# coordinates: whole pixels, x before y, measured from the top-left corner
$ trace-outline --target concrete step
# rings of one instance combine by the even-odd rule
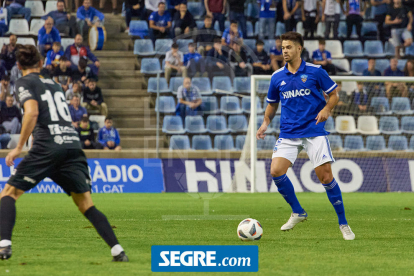
[[[155,128],[156,126],[156,119],[154,115],[154,117],[146,118],[121,118],[116,116],[112,116],[114,117],[114,125],[118,128],[142,128],[140,129],[149,128]]]
[[[145,81],[144,76],[140,71],[136,70],[117,70],[103,69],[105,70],[100,70],[99,74],[100,78],[104,79],[109,78],[116,78],[116,79],[128,77],[141,78],[142,78],[142,81]]]
[[[108,22],[110,23],[105,22],[105,29],[107,34],[107,38],[112,37],[112,36],[120,33],[121,31],[121,22],[117,22],[113,21],[115,22]]]
[[[103,89],[102,92],[105,97],[105,98],[110,97],[118,97],[116,98],[125,97],[148,97],[150,96],[148,92],[146,90],[142,89]]]
[[[128,38],[124,39],[118,39],[108,38],[104,45],[103,50],[109,50],[124,51],[128,51],[133,49],[133,44],[132,40]]]
[[[156,128],[148,128],[144,129],[140,128],[117,128],[121,137],[125,137],[148,136],[156,136]],[[164,135],[163,134],[160,128],[160,135]]]
[[[151,108],[144,106],[146,107],[128,108],[123,108],[115,107],[109,108],[109,112],[113,117],[122,118],[153,118],[151,117],[156,118],[156,114],[153,108]],[[160,121],[162,121],[161,118]]]
[[[134,109],[148,107],[150,102],[149,99],[145,98],[125,97],[120,98],[114,97],[105,97],[105,101],[107,104],[109,109],[110,108],[117,108],[123,110],[128,110],[128,108],[132,108]]]
[[[132,51],[124,51],[108,50],[104,50],[102,51],[95,51],[94,54],[99,58],[109,57],[120,58],[126,57],[130,58],[135,57]]]
[[[156,136],[139,137],[135,138],[129,137],[123,138],[121,135],[121,146],[124,148],[155,148],[156,146]],[[165,148],[167,145],[166,141],[164,137],[159,137],[159,142],[160,148]]]
[[[121,61],[117,60],[114,59],[109,61],[107,60],[102,60],[101,58],[100,63],[101,63],[100,70],[129,70],[133,71],[136,69],[136,65],[135,62],[130,62],[132,61],[126,62],[122,60]]]
[[[142,89],[142,81],[141,79],[131,78],[123,78],[122,80],[118,80],[104,79],[101,78],[98,84],[100,88],[105,89]]]

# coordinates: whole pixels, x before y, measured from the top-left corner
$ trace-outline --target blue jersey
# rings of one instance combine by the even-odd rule
[[[281,49],[279,50],[275,47],[277,46],[275,46],[271,48],[269,53],[271,54],[269,55],[274,55],[278,56],[282,55],[282,51]]]
[[[325,50],[322,52],[318,49],[313,52],[312,59],[318,61],[322,61],[324,60],[323,55],[324,53],[326,56],[326,60],[331,60],[332,58],[331,59],[331,54],[330,52]]]
[[[231,31],[230,27],[224,30],[222,37],[223,38],[225,39],[225,43],[228,45],[233,41],[237,39],[238,38],[243,38],[243,35],[241,31],[239,29],[237,34],[235,34]]]
[[[260,18],[275,18],[276,14],[276,6],[277,4],[275,0],[258,0],[257,2],[259,3],[260,7]]]
[[[171,22],[171,18],[169,12],[167,11],[164,12],[163,15],[161,15],[157,12],[156,11],[152,13],[149,18],[149,21],[154,21],[155,26],[160,27],[166,27],[168,26],[168,22]]]
[[[323,92],[328,94],[336,89],[337,85],[320,65],[316,65],[303,61],[297,72],[293,74],[287,69],[287,65],[274,72],[272,76],[267,98],[267,102],[272,103],[281,103],[280,133],[279,138],[300,138],[321,136],[325,136],[330,133],[324,130],[325,122],[317,124],[315,119],[320,111],[325,107],[326,103]]]

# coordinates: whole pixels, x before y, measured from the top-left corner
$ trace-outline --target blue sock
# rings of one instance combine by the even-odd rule
[[[345,215],[344,205],[343,203],[341,191],[339,186],[335,179],[333,179],[331,183],[327,184],[323,184],[323,185],[325,189],[329,200],[333,206],[336,212],[338,217],[338,221],[340,225],[344,225],[348,224]]]
[[[287,203],[291,206],[293,213],[297,213],[302,214],[304,211],[299,202],[295,194],[295,193],[293,185],[290,180],[285,173],[284,175],[277,177],[273,177],[273,179],[275,183],[278,188],[279,193],[283,196]]]

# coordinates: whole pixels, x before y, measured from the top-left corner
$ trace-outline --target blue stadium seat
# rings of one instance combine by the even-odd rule
[[[242,100],[242,108],[244,113],[246,113],[250,114],[251,104],[251,97],[243,97]],[[262,114],[264,110],[263,110],[261,106],[261,102],[259,98],[260,97],[256,97],[256,114]]]
[[[259,129],[262,124],[264,117],[264,115],[258,115],[256,118],[256,129]]]
[[[384,50],[387,56],[390,57],[394,57],[395,55],[395,48],[393,44],[387,41],[385,43],[385,48]]]
[[[408,149],[408,145],[407,138],[404,136],[397,136],[393,135],[389,137],[388,144],[388,148],[395,151],[406,150]]]
[[[328,118],[325,124],[325,130],[331,133],[336,133],[335,127],[334,120],[332,117],[328,117]]]
[[[143,38],[146,36],[148,36],[148,25],[147,21],[141,20],[132,20],[130,23],[129,35],[134,36],[138,36],[142,38]]]
[[[186,132],[191,133],[206,133],[207,131],[207,129],[205,127],[203,117],[199,115],[195,116],[186,116],[185,119],[185,128]]]
[[[220,108],[222,113],[229,114],[241,114],[242,112],[241,108],[240,107],[240,102],[238,98],[234,96],[223,96],[220,101]]]
[[[214,149],[217,150],[234,150],[234,143],[233,139],[231,135],[216,135],[214,139]]]
[[[148,81],[148,85],[147,92],[152,93],[157,93],[157,78],[155,77],[150,77]],[[171,91],[168,86],[167,82],[165,78],[160,77],[160,83],[159,87],[160,93],[167,93],[171,92]]]
[[[404,71],[405,66],[407,62],[407,59],[399,59],[398,61],[397,68],[402,71]]]
[[[401,124],[402,132],[405,133],[410,134],[414,134],[414,117],[410,116],[403,116],[401,120]]]
[[[186,135],[174,135],[172,136],[171,136],[169,149],[172,150],[189,150],[190,148],[190,144],[189,137]]]
[[[234,133],[242,132],[246,132],[247,130],[248,125],[246,117],[243,115],[232,115],[228,117],[228,126],[231,132]]]
[[[353,59],[351,63],[351,70],[354,75],[362,75],[363,71],[368,68],[368,60],[366,59]]]
[[[345,138],[344,145],[344,149],[348,151],[349,151],[360,150],[358,151],[364,150],[364,145],[362,136],[358,136],[360,135],[356,136],[346,136]]]
[[[280,117],[282,116],[278,115],[275,115],[269,126],[273,133],[280,133]],[[269,127],[268,130],[269,132]]]
[[[261,139],[257,141],[257,149],[260,150],[273,150],[276,143],[276,137],[270,135],[266,135],[266,136],[263,141],[262,139]]]
[[[344,42],[344,55],[347,57],[363,57],[364,55],[363,49],[361,41],[355,40],[348,40]]]
[[[151,40],[149,39],[136,39],[134,43],[134,55],[145,56],[151,56],[156,54],[154,50],[153,44]]]
[[[368,136],[366,142],[366,148],[367,150],[382,151],[386,150],[386,145],[385,140],[383,136],[379,135],[380,136]]]
[[[204,21],[202,20],[197,20],[196,23],[198,29],[202,29],[204,26]]]
[[[212,143],[211,139],[209,135],[197,135],[192,137],[192,149],[195,150],[212,150]]]
[[[370,106],[374,108],[374,112],[378,115],[388,115],[392,114],[392,111],[390,109],[389,102],[387,98],[385,97],[374,97],[371,99],[371,103]]]
[[[414,137],[413,135],[410,139],[410,145],[409,146],[410,150],[414,150]],[[237,144],[237,139],[236,142]]]
[[[206,127],[209,133],[216,134],[225,134],[229,133],[230,130],[227,127],[227,123],[225,117],[221,115],[209,115],[207,119]]]
[[[188,45],[189,43],[193,43],[194,42],[193,39],[179,39],[175,42],[177,43],[179,47],[179,51],[180,51],[184,54],[188,53]]]
[[[410,103],[409,99],[404,97],[393,97],[392,100],[391,108],[394,114],[403,115],[413,114],[413,111],[411,110]]]
[[[233,92],[232,86],[230,78],[225,76],[226,77],[216,76],[218,77],[214,77],[212,83],[212,88],[215,93],[220,93],[215,90],[218,89],[223,90],[229,92]]]
[[[173,43],[173,40],[171,39],[157,39],[155,42],[155,50],[156,54],[161,55],[165,55],[166,53],[167,52],[171,50],[171,47]]]
[[[341,136],[339,135],[328,135],[329,145],[330,143],[331,150],[341,150],[343,149],[343,145]]]
[[[249,21],[248,20],[246,24],[247,32],[246,30],[247,36],[248,37],[252,37],[254,36],[254,32],[252,23]]]
[[[261,80],[257,81],[257,93],[260,94],[267,94],[269,89],[270,84],[270,80]]]
[[[206,114],[215,114],[219,113],[218,102],[216,97],[214,96],[202,96],[202,109],[205,115]]]
[[[236,137],[236,150],[243,150],[244,145],[246,137],[245,135],[239,135],[237,136]]]
[[[189,12],[193,15],[194,19],[200,19],[204,12],[204,10],[203,5],[199,2],[187,2],[187,7]]]
[[[256,21],[255,26],[254,30],[255,28],[255,36],[258,36],[260,32],[260,26],[259,21]]]
[[[146,74],[153,74],[162,73],[161,67],[160,64],[159,59],[155,58],[143,58],[141,61],[141,73]]]
[[[275,36],[280,36],[285,33],[286,33],[286,31],[285,24],[281,22],[277,22],[276,25],[276,29]]]
[[[399,126],[399,122],[397,117],[387,116],[383,117],[381,117],[379,123],[379,129],[381,133],[386,134],[401,134],[401,131]]]
[[[163,132],[169,134],[184,134],[185,132],[184,127],[183,129],[183,124],[182,120],[180,116],[174,116],[168,115],[164,117],[162,129]]]
[[[219,31],[220,31],[219,24],[219,23],[217,20],[214,25],[214,30]],[[225,29],[229,28],[230,26],[230,22],[226,20],[225,23]]]
[[[275,39],[268,39],[264,41],[265,43],[264,47],[265,51],[269,54],[270,49],[274,47],[275,45]],[[254,50],[256,48],[255,46]]]
[[[385,57],[385,55],[382,42],[381,41],[373,40],[369,40],[364,42],[364,52],[365,56],[374,57]]]
[[[239,93],[246,93],[250,94],[251,92],[251,78],[249,77],[235,77],[233,81],[233,91]]]
[[[256,39],[244,39],[243,42],[245,46],[252,50],[254,50],[256,47]]]
[[[175,100],[173,96],[160,96],[158,101],[156,99],[155,111],[158,111],[158,102],[159,100],[159,107],[160,105],[159,112],[162,113],[175,113],[176,107],[176,105]]]
[[[210,81],[209,78],[205,77],[196,77],[192,78],[192,85],[198,87],[200,91],[201,95],[212,95],[213,93],[211,89]]]
[[[170,80],[170,82],[169,87],[173,94],[177,94],[178,89],[183,83],[184,78],[182,77],[172,77]]]
[[[377,59],[376,62],[375,69],[376,69],[381,72],[381,74],[383,73],[385,69],[386,69],[390,66],[390,62],[389,59]]]
[[[377,24],[374,22],[363,22],[362,25],[361,34],[364,38],[365,36],[372,37],[376,37],[378,33],[378,31]]]
[[[405,48],[405,55],[408,56],[414,56],[414,44],[413,44],[410,46]]]

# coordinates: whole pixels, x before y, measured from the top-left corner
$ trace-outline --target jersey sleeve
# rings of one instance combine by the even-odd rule
[[[23,79],[18,79],[16,82],[15,89],[16,93],[18,96],[19,101],[22,107],[23,107],[25,102],[28,100],[32,99],[38,101],[38,100],[34,91],[33,88],[36,85],[31,84],[25,80]]]
[[[278,103],[280,102],[279,87],[279,86],[274,79],[273,77],[271,80],[271,81],[268,92],[267,98],[267,102],[270,103]]]
[[[320,67],[317,73],[318,83],[319,87],[327,94],[328,94],[334,90],[337,86],[337,84],[331,79],[326,71]]]

